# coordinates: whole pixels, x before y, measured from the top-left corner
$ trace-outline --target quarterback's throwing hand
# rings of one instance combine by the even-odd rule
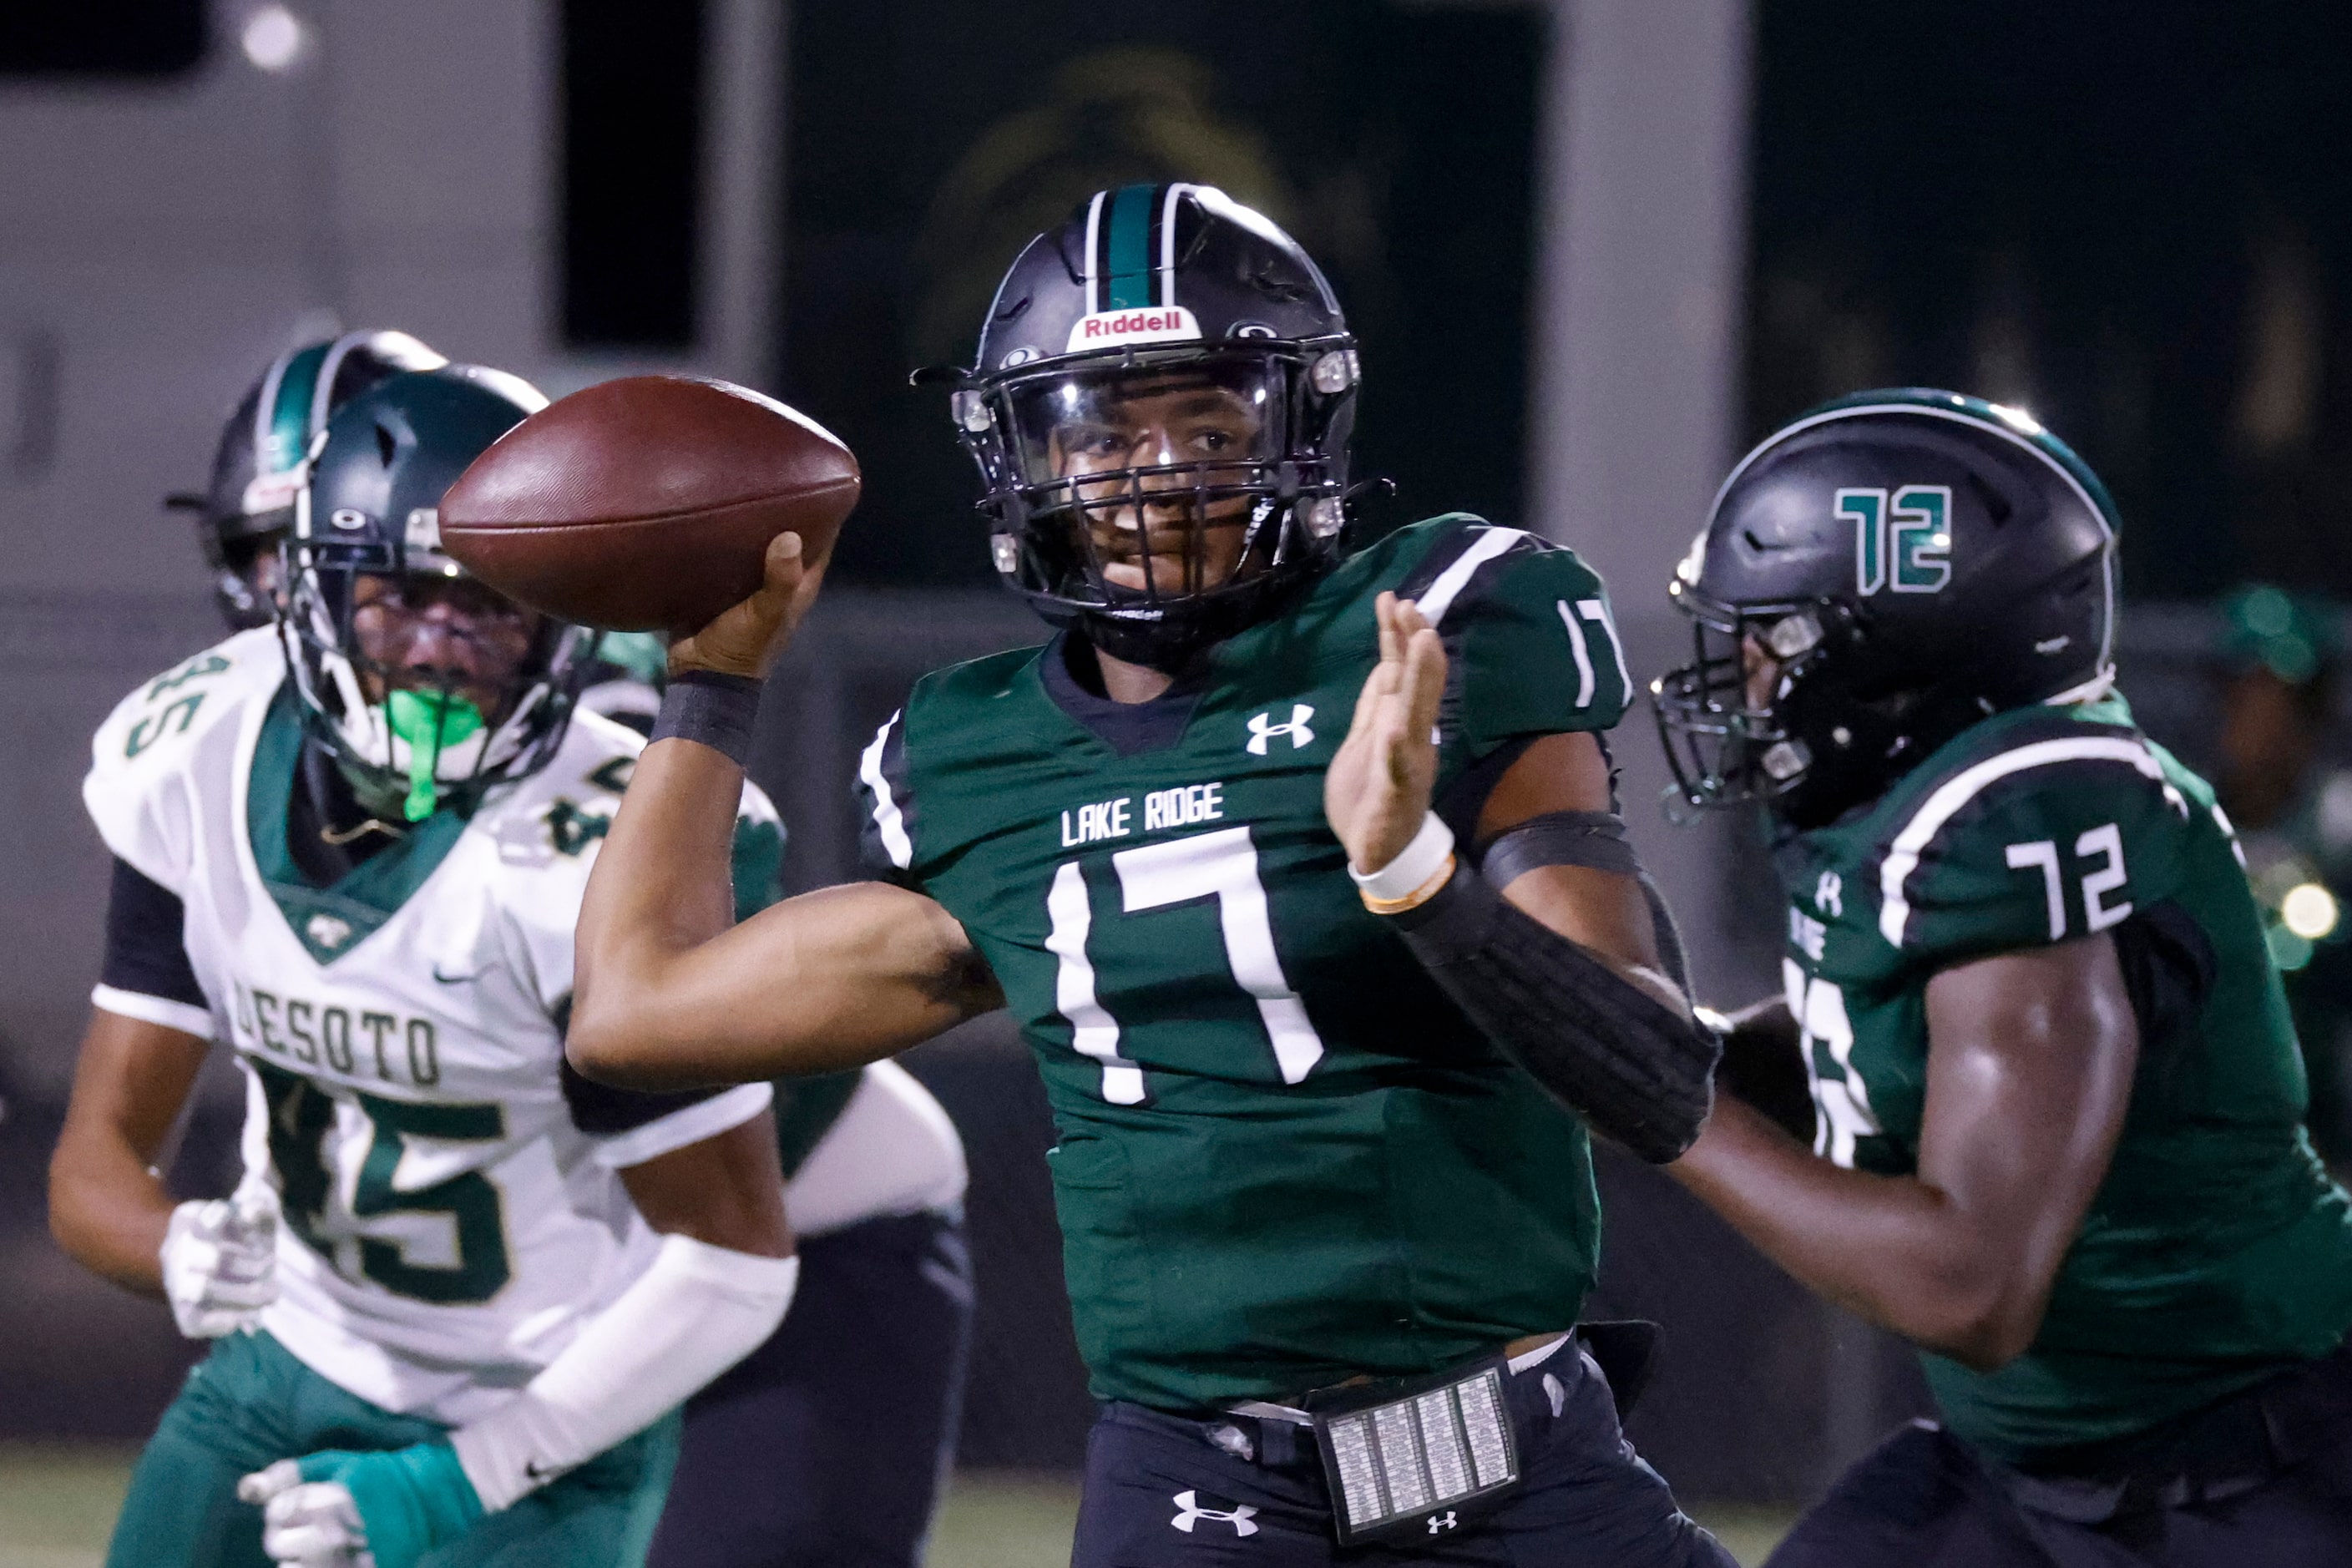
[[[1412,603],[1383,592],[1377,600],[1381,658],[1360,693],[1349,734],[1327,772],[1325,814],[1357,871],[1369,874],[1387,865],[1413,839],[1430,808],[1438,763],[1433,733],[1446,679],[1447,662],[1443,642]]]
[[[217,1338],[251,1325],[276,1296],[275,1259],[279,1212],[274,1190],[255,1186],[227,1200],[181,1203],[172,1213],[160,1255],[164,1289],[181,1332],[191,1338]]]
[[[675,640],[669,649],[668,670],[672,676],[697,669],[758,679],[782,653],[814,598],[825,568],[823,561],[811,566],[803,560],[801,539],[788,531],[770,541],[764,560],[765,582],[753,595],[724,611],[692,635]]]

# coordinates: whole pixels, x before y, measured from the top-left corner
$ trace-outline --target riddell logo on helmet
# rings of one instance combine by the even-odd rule
[[[1087,349],[1141,342],[1197,340],[1202,336],[1197,321],[1187,309],[1177,305],[1096,313],[1079,318],[1071,330],[1066,352],[1076,353]]]

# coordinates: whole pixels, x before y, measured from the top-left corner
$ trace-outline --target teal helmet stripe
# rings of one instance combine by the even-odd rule
[[[285,356],[274,366],[263,396],[257,408],[257,472],[263,475],[288,472],[307,457],[320,379],[331,345],[319,342]]]
[[[1144,308],[1161,301],[1153,298],[1159,281],[1151,242],[1158,215],[1160,186],[1136,184],[1111,193],[1104,223],[1101,268],[1104,289],[1101,309],[1108,311]]]

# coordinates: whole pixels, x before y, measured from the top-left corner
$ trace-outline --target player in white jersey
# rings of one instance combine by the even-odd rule
[[[51,1179],[53,1228],[76,1257],[130,1287],[166,1295],[187,1332],[218,1336],[142,1456],[109,1555],[110,1564],[628,1564],[643,1560],[670,1475],[679,1402],[771,1337],[797,1279],[766,1086],[670,1097],[613,1094],[561,1069],[575,916],[588,868],[641,742],[625,729],[569,710],[592,635],[542,620],[464,578],[437,549],[436,500],[469,459],[541,400],[510,376],[451,366],[396,374],[342,405],[301,470],[279,628],[241,633],[132,691],[97,734],[85,801],[116,861],[106,966]],[[174,1205],[149,1169],[213,1038],[230,1046],[247,1076],[247,1176],[231,1200]],[[738,831],[749,860],[781,842],[767,802],[747,789]]]
[[[688,1403],[677,1466],[648,1560],[654,1568],[785,1568],[803,1563],[912,1564],[919,1560],[953,1436],[973,1302],[960,1218],[965,1176],[961,1146],[946,1115],[912,1078],[890,1063],[852,1073],[777,1086],[776,1136],[803,1269],[793,1312],[768,1341]],[[289,350],[256,378],[222,432],[207,491],[171,500],[192,513],[222,611],[233,628],[268,624],[305,455],[341,405],[401,371],[446,363],[405,333],[357,331]],[[647,733],[657,708],[663,647],[653,637],[606,635],[583,676],[576,709]],[[738,841],[738,902],[751,909],[771,897],[781,842],[764,811],[754,814]],[[592,848],[611,807],[608,791],[590,787],[547,820],[551,843]],[[234,1227],[237,1207],[184,1204],[178,1258],[211,1255],[234,1270],[240,1253],[187,1227],[202,1215]],[[163,982],[118,987],[111,1005],[152,1007]],[[168,910],[150,947],[178,952],[180,916]],[[197,1302],[183,1321],[219,1325],[242,1313]],[[242,1282],[214,1272],[205,1288],[235,1297]],[[570,1090],[593,1118],[596,1090],[574,1080]]]

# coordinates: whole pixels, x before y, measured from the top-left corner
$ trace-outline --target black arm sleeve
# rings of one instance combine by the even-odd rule
[[[1713,1032],[1688,1014],[1671,1009],[1623,979],[1600,959],[1509,904],[1484,877],[1460,864],[1437,896],[1393,919],[1412,951],[1464,1014],[1539,1083],[1603,1132],[1651,1163],[1669,1163],[1690,1146],[1706,1118],[1719,1043]]]
[[[1500,890],[1521,875],[1544,865],[1573,865],[1637,879],[1651,915],[1655,943],[1667,975],[1687,994],[1690,990],[1686,952],[1676,922],[1659,889],[1642,866],[1629,840],[1623,817],[1614,812],[1561,811],[1539,815],[1496,835],[1475,857],[1486,881]]]
[[[209,1004],[196,979],[184,947],[183,900],[117,857],[112,865],[101,982],[110,988],[202,1008]]]

